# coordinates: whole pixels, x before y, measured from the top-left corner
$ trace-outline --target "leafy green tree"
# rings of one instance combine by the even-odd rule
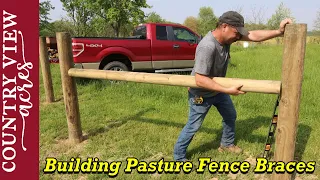
[[[277,8],[275,12],[276,13],[272,15],[272,17],[268,20],[267,24],[269,29],[278,29],[280,24],[282,20],[286,18],[291,18],[294,22],[295,20],[296,19],[292,16],[291,11],[288,7],[287,9],[282,1],[279,6]],[[281,43],[280,42],[280,38],[276,38],[277,44]]]
[[[58,32],[66,32],[70,33],[71,36],[75,36],[76,34],[75,29],[76,29],[73,24],[72,21],[68,20],[64,18],[63,19],[55,21],[51,23],[53,34],[55,37],[55,33]]]
[[[75,35],[78,36],[88,36],[92,30],[90,25],[90,21],[91,21],[95,13],[90,9],[86,8],[91,5],[89,0],[61,0],[62,3],[65,11],[69,14],[68,15],[72,20],[73,24],[75,28]]]
[[[192,16],[190,16],[186,18],[183,24],[185,26],[189,28],[195,32],[198,33],[199,31],[199,23],[197,18]]]
[[[199,34],[203,35],[203,36],[209,32],[207,31],[209,31],[215,28],[216,24],[218,20],[219,19],[215,16],[213,11],[211,7],[201,7],[199,11],[198,17],[199,23]]]
[[[136,25],[132,23],[128,23],[126,24],[122,26],[121,25],[119,36],[122,37],[127,37],[132,35],[133,31],[133,30],[136,26]]]
[[[42,36],[46,35],[49,27],[47,26],[50,26],[49,20],[52,20],[48,17],[50,13],[49,12],[55,8],[51,5],[50,0],[45,0],[47,1],[40,2],[39,5],[39,27],[40,35]]]
[[[146,19],[145,20],[146,23],[152,22],[155,23],[161,23],[165,22],[165,20],[161,18],[161,16],[155,12],[152,12],[148,14]]]
[[[76,34],[75,31],[75,27],[74,27],[72,22],[65,19],[61,19],[50,23],[41,31],[43,37],[44,36],[55,36],[56,34],[56,32],[66,32],[70,33],[71,36],[74,36]]]
[[[275,12],[270,19],[269,19],[267,24],[269,29],[278,29],[281,21],[286,18],[291,18],[294,22],[295,18],[292,16],[291,11],[288,7],[287,9],[282,1],[279,6],[277,8]]]
[[[147,8],[151,7],[146,3],[146,0],[91,0],[86,0],[91,2],[87,7],[97,13],[97,15],[103,19],[104,19],[105,23],[110,25],[113,29],[116,37],[120,37],[119,36],[121,29],[121,27],[127,24],[131,24],[136,25],[143,21],[145,17],[145,13],[144,12],[141,8]]]
[[[112,37],[113,35],[113,30],[110,24],[106,23],[105,20],[100,17],[97,16],[93,18],[91,22],[92,30],[92,35],[98,37]]]

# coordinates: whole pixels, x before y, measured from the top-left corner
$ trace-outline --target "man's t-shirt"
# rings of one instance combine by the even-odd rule
[[[193,69],[191,75],[195,76],[195,73],[201,74],[210,77],[225,77],[230,56],[229,53],[230,49],[230,45],[222,45],[216,40],[211,31],[200,41],[197,47],[195,57],[195,64]],[[205,97],[210,97],[215,95],[219,93],[219,92],[207,90],[202,88],[190,88],[189,90],[192,94]]]

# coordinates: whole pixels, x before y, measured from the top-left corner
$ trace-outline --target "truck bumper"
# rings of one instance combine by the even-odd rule
[[[81,69],[83,69],[83,67],[82,63],[74,63],[74,68]]]

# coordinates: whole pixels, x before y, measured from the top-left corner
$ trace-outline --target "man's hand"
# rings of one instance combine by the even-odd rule
[[[246,93],[240,90],[241,89],[243,85],[234,86],[229,88],[224,87],[219,84],[216,82],[215,82],[214,78],[210,78],[207,76],[196,73],[195,76],[196,85],[203,88],[213,91],[216,91],[221,92],[226,94],[235,95],[244,94]]]
[[[283,34],[285,30],[285,26],[288,24],[291,24],[292,22],[292,20],[288,18],[287,18],[283,20],[282,20],[280,24],[279,30],[281,33],[282,34]]]
[[[247,93],[240,90],[243,86],[244,85],[237,85],[239,86],[235,86],[228,88],[226,93],[231,95],[235,95],[236,96],[240,94],[244,94]]]

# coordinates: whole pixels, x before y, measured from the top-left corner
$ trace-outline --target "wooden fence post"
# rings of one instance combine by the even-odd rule
[[[294,156],[298,121],[299,115],[299,110],[304,64],[304,60],[306,44],[306,36],[307,28],[306,24],[290,24],[286,26],[284,37],[283,61],[282,68],[282,83],[281,96],[279,104],[279,109],[277,127],[276,131],[275,152],[275,161],[281,161],[286,163],[294,160]],[[274,173],[272,176],[272,179],[277,180],[287,180],[291,179],[292,175],[287,173],[281,174]]]
[[[66,113],[68,125],[68,132],[70,141],[76,143],[80,143],[83,139],[81,125],[78,100],[76,85],[74,78],[70,77],[68,74],[68,70],[73,67],[73,60],[72,45],[71,38],[69,33],[61,32],[57,32],[56,34],[59,56],[59,60],[61,75],[62,84]]]
[[[46,44],[46,40],[45,37],[39,37],[39,51],[41,68],[42,72],[44,87],[46,97],[46,101],[47,103],[51,103],[54,101],[54,97],[52,81],[50,66],[48,57],[48,53]]]

